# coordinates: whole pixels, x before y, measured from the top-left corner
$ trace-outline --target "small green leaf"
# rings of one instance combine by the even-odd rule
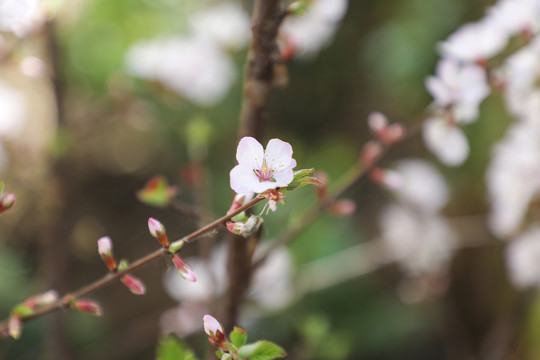
[[[232,221],[235,222],[244,222],[244,223],[248,220],[248,216],[246,215],[245,211],[244,211],[240,213],[231,218]]]
[[[144,188],[137,192],[137,198],[142,202],[152,206],[163,207],[171,203],[173,197],[177,192],[176,188],[169,185],[165,177],[161,175],[157,175],[152,178],[145,184]]]
[[[4,197],[3,196],[4,190],[4,181],[1,181],[0,184],[0,198]]]
[[[288,354],[279,346],[271,342],[263,340],[264,341],[258,341],[254,343],[248,344],[241,347],[238,352],[240,356],[246,358],[250,360],[270,360],[284,357]]]
[[[313,167],[312,169],[305,169],[294,172],[294,177],[292,181],[285,189],[289,191],[293,190],[308,184],[321,185],[323,184],[316,178],[311,176],[314,171]]]
[[[189,348],[186,344],[176,337],[172,335],[168,335],[161,338],[158,346],[156,360],[197,360],[194,354]]]
[[[231,341],[235,346],[239,348],[246,344],[247,338],[247,334],[245,330],[241,328],[237,327],[234,327],[234,330],[230,333],[229,337]]]
[[[224,354],[222,350],[217,350],[215,353],[218,358],[222,358],[222,357]]]
[[[12,309],[11,313],[14,315],[16,315],[18,317],[25,317],[33,314],[34,312],[35,311],[31,308],[23,304],[20,304],[18,305]]]

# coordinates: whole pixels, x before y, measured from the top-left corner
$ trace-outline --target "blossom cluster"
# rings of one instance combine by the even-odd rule
[[[236,77],[236,69],[228,51],[242,49],[248,43],[250,32],[250,23],[248,15],[235,3],[220,3],[194,15],[190,20],[190,31],[187,35],[164,37],[139,42],[133,45],[126,54],[126,66],[129,73],[134,76],[149,80],[159,81],[173,91],[200,106],[211,106],[222,100],[232,84]]]
[[[491,205],[488,223],[490,230],[499,237],[512,240],[506,251],[511,280],[518,286],[540,286],[540,282],[535,274],[540,273],[540,265],[533,259],[540,254],[540,237],[537,226],[528,215],[540,193],[540,122],[540,88],[537,82],[540,72],[540,40],[537,33],[540,28],[540,2],[535,0],[500,0],[485,12],[481,20],[463,25],[440,44],[439,51],[442,57],[436,69],[436,75],[426,79],[426,87],[434,99],[431,111],[432,116],[425,122],[423,135],[427,147],[446,165],[457,166],[465,161],[469,152],[468,142],[461,128],[478,118],[480,104],[490,93],[493,88],[501,91],[509,114],[515,119],[499,142],[494,146],[491,160],[486,173],[487,189]],[[511,43],[514,50],[508,51]]]
[[[514,37],[519,36],[529,39],[536,31],[540,22],[540,2],[533,0],[500,0],[488,10],[483,18],[476,22],[463,25],[438,46],[442,57],[436,68],[436,76],[429,77],[426,81],[426,88],[434,99],[431,116],[424,124],[424,137],[426,145],[445,165],[454,166],[462,164],[468,156],[469,148],[467,140],[460,126],[474,122],[478,116],[480,103],[491,93],[488,75],[489,61],[503,51]],[[504,82],[515,77],[513,73],[508,78],[498,79]],[[513,92],[511,83],[507,88]],[[527,71],[526,67],[519,71]]]

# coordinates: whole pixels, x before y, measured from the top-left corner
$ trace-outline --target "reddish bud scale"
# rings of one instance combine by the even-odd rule
[[[316,195],[317,195],[317,199],[321,202],[325,201],[328,197],[328,184],[329,180],[327,175],[326,173],[322,171],[318,171],[315,175],[316,178],[320,181],[321,185],[315,187]]]
[[[112,256],[108,256],[101,254],[100,254],[102,259],[106,265],[108,269],[112,272],[116,272],[117,270],[117,265],[116,261]]]

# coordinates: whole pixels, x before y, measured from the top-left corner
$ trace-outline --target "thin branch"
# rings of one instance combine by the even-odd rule
[[[119,279],[124,275],[137,269],[159,258],[170,254],[166,249],[161,248],[137,260],[131,264],[125,269],[112,274],[110,273],[102,278],[97,280],[92,283],[85,286],[74,292],[65,294],[63,298],[37,311],[30,315],[19,318],[23,323],[56,311],[62,308],[68,307],[73,300],[89,294]],[[187,235],[179,240],[189,243],[195,240],[202,235],[215,229],[222,224],[229,220],[236,215],[254,206],[258,203],[265,199],[261,197],[257,197],[234,211],[222,217]],[[0,322],[0,333],[4,332],[8,326],[8,321]]]
[[[279,239],[272,244],[255,259],[252,266],[255,268],[260,266],[268,257],[272,251],[289,243],[326,211],[326,209],[341,197],[362,179],[372,170],[378,166],[382,160],[384,160],[396,145],[400,145],[417,135],[420,132],[423,121],[429,117],[431,113],[428,111],[424,115],[410,125],[403,138],[397,143],[390,147],[386,147],[372,163],[366,166],[358,162],[352,166],[350,170],[344,175],[343,179],[329,198],[321,202],[303,215],[300,220],[293,222],[282,234]]]

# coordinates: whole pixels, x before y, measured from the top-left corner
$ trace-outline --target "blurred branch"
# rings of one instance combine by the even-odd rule
[[[131,264],[124,270],[108,274],[102,278],[73,292],[65,294],[62,299],[55,302],[46,307],[31,314],[20,318],[23,323],[56,311],[60,309],[69,307],[71,302],[75,299],[80,298],[101,288],[119,279],[124,275],[137,269],[161,257],[170,255],[169,251],[163,248],[157,250],[137,260]],[[254,206],[265,198],[257,197],[234,211],[204,226],[180,239],[186,243],[192,242],[202,235],[215,229],[236,215]],[[8,321],[0,322],[0,333],[5,332],[8,328]]]

